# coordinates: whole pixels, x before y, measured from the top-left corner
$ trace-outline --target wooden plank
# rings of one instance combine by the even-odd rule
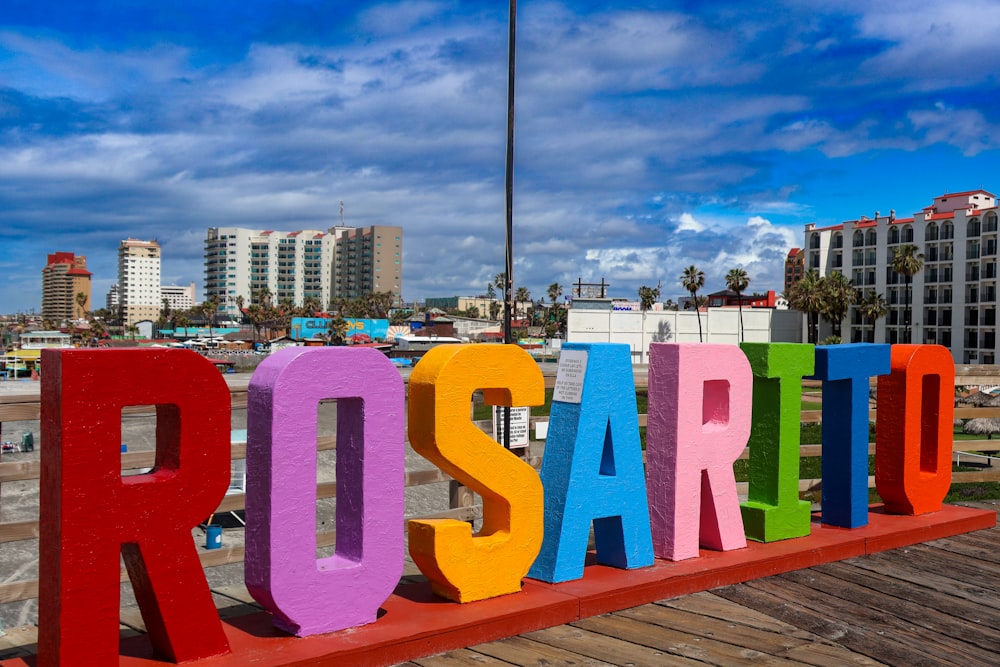
[[[654,604],[684,611],[701,616],[729,622],[736,622],[763,630],[792,634],[798,631],[794,626],[780,621],[769,616],[722,598],[708,591],[704,591],[666,600],[659,601]]]
[[[413,660],[409,663],[421,667],[466,667],[472,665],[483,665],[492,666],[513,664],[470,649],[459,649],[447,653]]]
[[[853,625],[848,621],[831,616],[823,610],[813,607],[814,600],[807,598],[791,600],[776,593],[771,586],[760,586],[750,585],[758,582],[718,588],[714,592],[724,598],[762,612],[846,647],[853,651],[890,664],[912,667],[938,667],[939,663],[934,657],[921,651],[912,643],[903,642],[879,632],[879,628],[863,625]]]
[[[853,559],[844,562],[855,568],[873,573],[874,576],[894,579],[917,586],[921,586],[941,594],[950,596],[976,604],[1000,609],[1000,599],[990,595],[985,595],[982,587],[954,577],[959,575],[949,569],[949,576],[934,570],[917,567],[909,555],[904,559],[885,559],[882,554],[874,554],[865,558]]]
[[[695,633],[689,632],[693,624],[687,623],[677,628],[672,628],[666,618],[678,618],[666,612],[665,608],[651,604],[609,615],[582,619],[570,625],[634,644],[654,649],[672,657],[679,656],[696,661],[720,665],[761,665],[777,667],[787,667],[804,664],[781,658],[774,654],[788,648],[777,642],[761,651],[762,642],[756,642],[756,646],[743,645],[746,638],[733,631],[739,626],[727,628],[722,624],[720,635],[708,629]],[[779,634],[771,633],[777,641],[783,639]],[[789,638],[784,641],[795,641]]]
[[[0,422],[23,421],[36,421],[40,420],[40,404],[36,402],[34,403],[12,403],[2,399],[4,401],[0,403]]]
[[[525,634],[523,636],[541,643],[564,650],[582,654],[594,659],[614,664],[655,665],[663,663],[663,651],[632,643],[618,638],[587,630],[573,624],[553,627]],[[686,662],[674,658],[673,664],[699,664],[695,661]]]
[[[997,568],[988,566],[1000,566],[1000,560],[998,560],[996,548],[986,544],[979,544],[954,538],[936,540],[923,546],[927,549],[938,549],[946,551],[958,557],[970,559],[985,568],[988,567],[992,570]]]
[[[995,650],[1000,646],[1000,610],[972,602],[919,585],[908,585],[892,576],[876,576],[871,572],[847,563],[841,562],[814,567],[813,571],[873,591],[871,597],[875,598],[874,607],[893,606],[893,612],[903,611],[907,620],[922,625],[927,619],[927,610],[934,610],[933,623],[924,625],[932,630],[949,632],[952,624],[961,628],[962,636],[971,643]],[[945,621],[941,622],[939,616],[945,616]]]
[[[900,663],[914,665],[922,664],[935,665],[947,664],[960,665],[976,664],[975,660],[970,660],[961,647],[953,647],[939,635],[933,635],[938,641],[933,643],[928,634],[892,615],[874,611],[864,606],[851,601],[853,596],[862,597],[862,592],[853,588],[841,591],[842,599],[831,595],[819,595],[815,588],[800,583],[789,573],[746,583],[748,587],[764,591],[795,604],[806,601],[812,611],[821,613],[830,619],[838,621],[856,633],[863,627],[869,640],[862,649],[850,647],[865,654],[871,646],[888,647],[887,640],[898,644],[889,651],[906,651],[911,654]]]
[[[877,621],[902,637],[911,632],[915,642],[922,639],[925,649],[959,664],[989,664],[1000,648],[1000,641],[989,636],[967,620],[950,616],[939,609],[938,605],[927,607],[896,596],[881,594],[854,580],[836,577],[816,569],[779,574],[780,579],[799,584],[805,589],[823,594],[824,600],[863,621]],[[934,638],[932,642],[927,633],[921,633],[919,627],[934,631]]]
[[[994,563],[982,561],[975,557],[951,551],[939,545],[917,544],[905,548],[906,559],[899,564],[919,570],[923,570],[980,585],[984,579],[988,581],[994,577],[1000,576],[1000,566]],[[891,553],[879,557],[876,562],[892,565],[893,559],[888,558]]]
[[[724,599],[711,592],[706,591],[654,603],[658,605],[683,610],[701,617],[714,619],[732,624],[739,624],[769,632],[782,634],[807,640],[800,645],[788,647],[784,653],[785,657],[819,667],[841,667],[847,665],[853,665],[857,667],[876,667],[883,664],[866,656],[853,652],[846,648],[790,624],[783,622],[768,615]]]
[[[470,647],[472,651],[521,667],[544,667],[554,665],[579,665],[589,667],[611,667],[620,663],[605,662],[574,651],[566,650],[542,642],[534,641],[523,636],[517,636]]]

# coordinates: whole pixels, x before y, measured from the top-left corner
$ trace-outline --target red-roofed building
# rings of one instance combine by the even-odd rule
[[[57,326],[66,321],[83,319],[91,308],[91,273],[86,269],[86,256],[76,256],[71,252],[58,252],[47,255],[47,264],[42,270],[42,320],[49,320]],[[79,294],[83,295],[81,304],[77,299]]]
[[[884,296],[889,312],[874,323],[863,319],[859,306],[852,306],[842,328],[844,341],[905,342],[939,344],[949,348],[956,363],[997,363],[997,345],[998,209],[997,196],[983,189],[943,194],[911,217],[898,218],[893,210],[887,217],[880,214],[821,228],[813,224],[805,226],[805,270],[814,269],[822,276],[841,271],[862,293],[875,292]],[[910,278],[891,269],[893,258],[904,246],[913,245],[924,266]],[[826,322],[818,335],[821,341],[831,330]]]
[[[792,286],[800,280],[804,274],[805,270],[805,254],[802,249],[797,247],[789,250],[788,254],[785,261],[784,288],[784,295],[788,294]]]

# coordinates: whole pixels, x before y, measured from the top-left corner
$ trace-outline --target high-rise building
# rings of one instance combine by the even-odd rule
[[[118,279],[119,305],[124,326],[130,326],[145,320],[154,321],[158,319],[162,307],[160,277],[161,273],[161,249],[157,241],[144,241],[130,238],[120,242],[118,253]]]
[[[161,285],[161,309],[164,300],[171,311],[178,312],[191,309],[195,304],[196,294],[195,283],[191,282],[188,286],[166,285]]]
[[[996,196],[984,190],[944,194],[933,199],[933,203],[912,217],[897,218],[894,211],[887,216],[877,214],[822,229],[811,224],[805,226],[806,268],[817,270],[821,276],[837,271],[850,278],[855,287],[866,294],[870,289],[883,295],[888,305],[888,314],[873,323],[865,319],[859,306],[852,305],[842,331],[844,341],[905,342],[940,344],[949,348],[956,363],[997,363],[998,206]],[[922,256],[923,268],[910,279],[892,270],[892,258],[903,245],[913,245]]]
[[[57,326],[65,321],[84,319],[91,306],[91,273],[87,269],[85,256],[76,256],[71,252],[57,252],[48,255],[47,264],[42,270],[42,316],[44,320],[50,320]],[[80,293],[85,297],[82,304],[77,300]]]
[[[118,284],[116,283],[111,285],[107,294],[106,295],[106,309],[111,313],[116,313],[120,302],[120,293]]]
[[[328,308],[332,299],[339,297],[352,298],[373,292],[392,291],[398,299],[401,294],[402,231],[400,227],[373,226],[365,229],[338,227],[326,231],[306,230],[287,232],[229,227],[208,229],[205,245],[205,279],[204,298],[217,297],[220,316],[238,317],[238,298],[246,305],[255,301],[261,290],[267,290],[273,303],[288,301],[300,307],[309,299],[317,302],[322,310]]]
[[[402,264],[402,227],[374,225],[366,228],[335,227],[332,231],[336,238],[336,244],[332,291],[333,298],[354,298],[375,292],[393,292],[396,301],[401,300]]]

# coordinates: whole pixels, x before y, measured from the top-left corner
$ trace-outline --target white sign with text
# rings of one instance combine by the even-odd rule
[[[582,394],[588,358],[588,353],[583,350],[561,350],[559,359],[556,379],[553,394],[553,400],[570,403],[582,403]]]
[[[530,407],[511,407],[510,412],[510,448],[527,447],[529,443],[529,429]],[[498,442],[503,442],[504,424],[504,409],[493,405],[494,439]]]

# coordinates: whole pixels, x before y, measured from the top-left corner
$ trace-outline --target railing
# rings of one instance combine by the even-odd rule
[[[472,521],[482,517],[482,506],[472,504],[472,494],[458,487],[450,477],[436,468],[405,472],[405,486],[413,487],[452,481],[451,509],[410,519],[445,518]],[[0,400],[0,422],[23,421],[38,421],[40,417],[40,398],[36,395],[1,395]],[[40,472],[40,461],[0,461],[0,484],[25,481],[38,481]],[[973,366],[956,366],[956,385],[1000,384],[1000,366]],[[24,579],[0,583],[0,604],[32,599],[38,597],[38,579]],[[0,522],[0,543],[11,543],[39,538],[38,520]],[[244,546],[232,546],[199,552],[202,566],[206,568],[241,562],[244,557]],[[965,452],[1000,452],[1000,440],[955,441],[952,448],[957,458],[969,456]],[[122,470],[149,469],[154,463],[155,453],[151,451],[122,453]],[[1000,481],[1000,465],[989,470],[953,473],[953,483]],[[955,407],[955,418],[1000,417],[1000,408]],[[233,493],[226,496],[215,511],[221,513],[245,509],[245,493]],[[336,482],[321,482],[316,487],[317,500],[336,497]],[[247,404],[246,388],[231,388],[232,409],[244,409]],[[807,496],[821,486],[821,479],[801,479],[798,490]],[[822,410],[801,411],[800,421],[805,424],[822,422]],[[317,548],[335,544],[335,531],[317,533]],[[335,436],[317,438],[317,448],[320,452],[336,449]],[[822,455],[822,445],[801,445],[801,457],[817,457]],[[246,459],[246,444],[232,444],[231,455],[233,460]],[[124,408],[123,415],[153,414],[148,406]],[[635,384],[638,389],[647,388],[647,375],[636,371]],[[527,462],[537,469],[541,464],[541,457],[530,457]],[[738,494],[747,495],[748,483],[737,483]],[[483,431],[490,428],[490,421],[475,422]],[[647,415],[640,414],[639,426],[647,426]],[[546,387],[553,387],[554,377],[546,376]],[[548,417],[531,417],[531,426]],[[129,579],[124,567],[121,571],[121,582]],[[869,418],[874,421],[877,415],[872,407]],[[747,459],[750,451],[745,449],[740,458]],[[874,488],[874,477],[869,477],[868,486]],[[874,442],[869,447],[869,455],[874,454]]]

